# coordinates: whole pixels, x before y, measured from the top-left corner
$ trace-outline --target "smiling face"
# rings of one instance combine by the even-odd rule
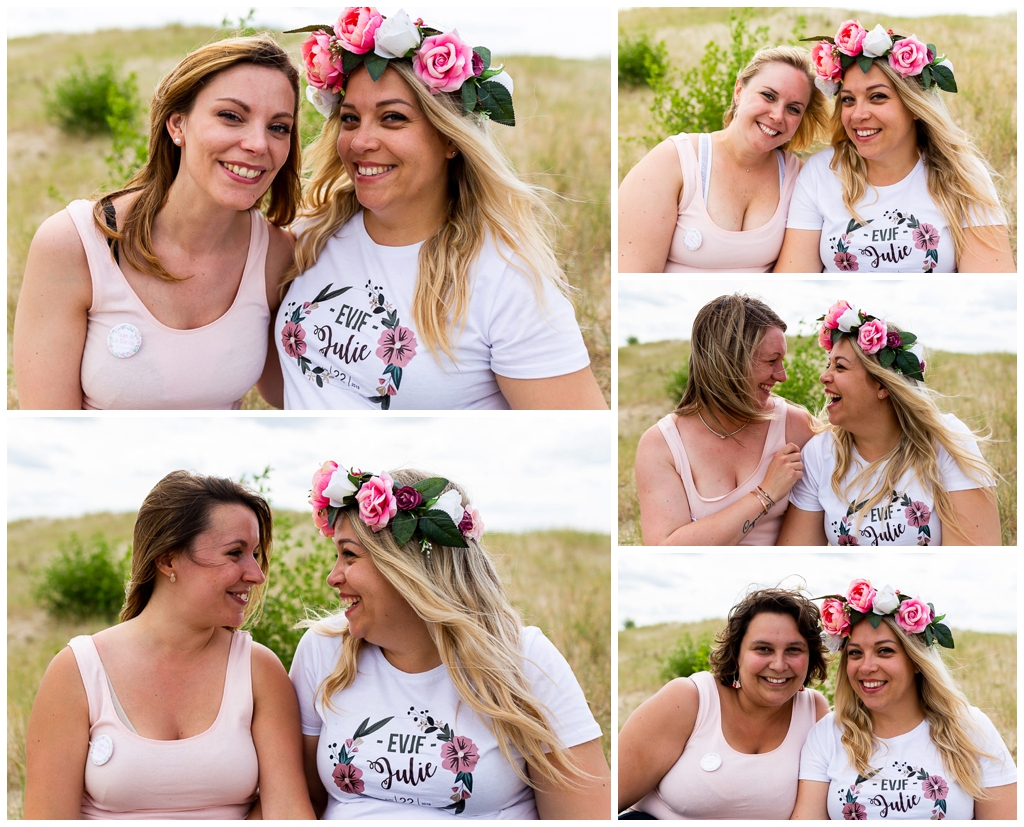
[[[785,382],[787,378],[784,362],[784,357],[788,351],[784,332],[778,328],[769,328],[753,356],[751,376],[752,392],[765,408],[775,384]]]
[[[218,204],[238,210],[246,210],[252,207],[268,189],[277,173],[287,161],[293,136],[295,97],[289,80],[283,72],[267,67],[242,64],[220,72],[208,79],[197,96],[190,112],[172,114],[165,123],[172,138],[180,140],[182,157],[174,183],[206,194]]]
[[[897,95],[893,81],[874,63],[866,74],[853,64],[845,73],[838,101],[843,126],[847,136],[861,156],[870,162],[897,162],[916,161],[917,151],[916,119]]]
[[[861,621],[853,629],[845,648],[846,674],[856,695],[873,715],[881,714],[889,718],[912,717],[920,710],[920,702],[916,681],[917,668],[907,654],[903,645],[888,623],[882,621],[876,630],[869,622]]]
[[[190,614],[203,617],[202,625],[237,627],[243,624],[251,588],[264,582],[266,578],[257,561],[260,540],[258,520],[253,511],[244,505],[220,504],[210,509],[208,529],[196,536],[191,549],[191,559],[182,553],[173,559],[171,566],[176,575],[176,595],[190,607]]]
[[[338,555],[337,560],[327,579],[328,586],[337,590],[342,607],[347,606],[345,613],[352,636],[376,645],[386,650],[401,646],[411,630],[424,631],[425,625],[406,600],[378,569],[370,553],[359,541],[348,516],[343,515],[336,527],[333,539]]]
[[[891,408],[888,391],[869,374],[854,352],[855,346],[849,336],[843,336],[834,346],[830,354],[827,367],[821,377],[827,402],[827,411],[830,423],[851,430],[850,426],[860,423],[871,423],[880,411]]]
[[[341,122],[337,148],[338,154],[354,184],[357,198],[367,212],[367,229],[372,232],[374,221],[384,225],[411,224],[423,228],[421,240],[433,232],[442,220],[447,197],[448,161],[455,148],[428,120],[408,83],[396,70],[389,67],[375,83],[364,68],[360,68],[349,78],[340,109]]]
[[[793,617],[786,614],[762,612],[752,618],[741,642],[738,659],[739,678],[743,691],[765,705],[778,706],[790,700],[804,683],[809,669],[809,650],[807,641],[803,638]]]
[[[733,117],[752,146],[764,152],[780,147],[792,138],[811,99],[811,82],[806,73],[793,66],[778,61],[767,64],[743,86],[738,81],[734,92],[740,98]]]

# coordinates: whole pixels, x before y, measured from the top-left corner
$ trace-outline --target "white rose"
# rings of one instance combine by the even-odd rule
[[[307,85],[306,92],[307,99],[323,117],[328,118],[332,115],[336,108],[340,97],[340,93],[332,93],[325,89],[319,89],[315,87]]]
[[[816,76],[814,82],[816,87],[827,97],[834,97],[839,87],[839,82],[829,79],[821,78],[820,76]]]
[[[465,510],[462,504],[462,497],[459,491],[455,489],[451,489],[443,494],[435,503],[430,510],[439,510],[443,511],[449,515],[456,526],[458,526],[463,517]]]
[[[842,332],[849,333],[853,327],[859,327],[862,323],[860,319],[859,312],[856,307],[850,307],[837,319],[838,329]]]
[[[331,506],[338,507],[342,506],[344,497],[354,495],[358,489],[351,482],[348,477],[348,471],[343,469],[339,469],[333,472],[327,485],[322,492],[323,496],[329,498]]]
[[[873,600],[872,612],[879,615],[886,615],[890,614],[898,608],[900,601],[894,590],[890,585],[886,585],[883,589],[877,592]]]
[[[878,23],[875,28],[866,35],[862,43],[862,51],[865,56],[872,58],[883,56],[888,51],[892,48],[892,39],[884,28]]]
[[[514,93],[514,85],[511,76],[506,71],[502,71],[488,80],[498,83],[506,88],[511,97]]]
[[[404,10],[399,10],[396,14],[384,20],[375,33],[374,54],[387,59],[400,58],[404,57],[409,50],[417,48],[421,42],[420,34],[416,26]]]
[[[828,651],[833,654],[837,653],[841,648],[844,638],[832,635],[824,631],[823,630],[820,634],[821,639]]]
[[[944,58],[935,65],[937,66],[943,66],[950,71],[949,72],[955,76],[954,69],[952,62],[948,58]]]

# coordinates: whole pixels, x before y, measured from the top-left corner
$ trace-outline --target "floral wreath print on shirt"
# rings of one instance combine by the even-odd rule
[[[341,295],[352,288],[348,286],[332,291],[333,283],[327,285],[310,301],[297,306],[283,327],[281,334],[282,345],[287,355],[295,360],[304,376],[308,374],[308,378],[321,388],[330,383],[332,376],[330,371],[322,367],[313,365],[310,359],[305,356],[307,345],[305,341],[306,333],[301,324],[308,314],[319,307],[320,303],[328,301]]]
[[[374,401],[381,405],[382,410],[389,410],[391,397],[397,395],[405,368],[416,354],[418,343],[411,329],[401,325],[397,313],[391,304],[387,302],[381,288],[367,281],[366,287],[372,312],[376,314],[384,314],[381,323],[384,328],[377,343],[376,355],[386,364],[377,389],[378,396]]]
[[[931,775],[922,767],[918,769],[904,763],[904,769],[899,770],[899,764],[894,765],[905,778],[921,781],[921,792],[925,799],[933,801],[931,820],[940,820],[946,818],[949,788],[948,784],[940,775]],[[856,780],[845,792],[842,811],[844,820],[867,820],[867,813],[865,805],[859,803],[858,799],[862,793],[861,785],[875,777],[880,770],[876,770],[866,776],[858,774]],[[900,794],[900,809],[905,812],[903,798]],[[875,797],[869,799],[870,803],[878,803]],[[887,811],[882,814],[883,819],[886,815]],[[908,805],[913,808],[914,803]]]
[[[871,545],[879,545],[878,539],[894,540],[903,534],[902,523],[898,523],[895,536],[890,535],[891,530],[888,526],[888,517],[884,514],[892,514],[892,505],[898,502],[903,511],[903,517],[907,526],[916,529],[918,534],[917,542],[918,546],[928,546],[931,541],[931,533],[929,523],[931,516],[931,508],[924,502],[912,500],[907,493],[899,494],[893,490],[888,507],[882,517],[887,523],[886,532],[881,535],[876,534],[875,540]],[[840,520],[837,526],[837,546],[860,545],[857,534],[853,529],[854,515],[866,506],[867,499],[858,503],[854,500],[850,502],[846,516]]]
[[[455,773],[455,783],[452,787],[451,804],[441,809],[452,810],[454,815],[459,815],[466,809],[466,801],[472,796],[473,782],[472,773],[480,758],[479,749],[470,738],[456,734],[449,725],[430,715],[428,711],[421,711],[415,715],[413,707],[409,711],[413,720],[424,733],[437,733],[436,738],[443,744],[441,748],[442,767]]]
[[[337,742],[329,745],[329,757],[336,762],[332,774],[335,785],[344,793],[354,795],[364,795],[365,785],[362,779],[363,771],[352,764],[353,757],[358,751],[363,742],[364,737],[378,730],[391,721],[394,716],[390,716],[370,725],[368,716],[358,727],[352,737],[346,740],[339,750]],[[337,749],[337,757],[334,756]]]
[[[910,231],[916,249],[925,251],[921,270],[925,273],[932,273],[938,265],[938,248],[940,241],[940,234],[937,228],[932,225],[921,222],[913,215],[905,215],[897,209],[882,213],[885,218],[895,222],[893,226],[879,232],[894,232],[904,224]],[[831,246],[836,252],[834,256],[834,265],[841,271],[860,271],[860,264],[857,255],[850,251],[851,245],[851,235],[858,230],[872,224],[873,218],[862,224],[851,218],[844,233],[837,237],[831,237]],[[861,254],[865,255],[865,249],[871,249],[875,255],[872,269],[876,269],[879,262],[884,260],[897,265],[903,257],[890,242],[890,251],[881,253],[873,248],[861,248]],[[889,242],[896,240],[893,235]]]

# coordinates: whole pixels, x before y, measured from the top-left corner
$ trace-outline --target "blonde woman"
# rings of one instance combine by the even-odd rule
[[[309,94],[328,118],[310,153],[312,171],[295,253],[300,274],[290,285],[273,331],[283,371],[283,403],[286,408],[428,409],[515,408],[605,408],[567,293],[568,288],[543,226],[551,217],[536,189],[520,182],[488,133],[485,120],[514,125],[510,78],[489,65],[490,53],[481,47],[474,51],[454,32],[441,32],[410,20],[404,12],[385,19],[373,8],[347,8],[332,29],[316,28],[303,46]],[[268,399],[280,405],[282,388],[267,386]]]
[[[759,50],[738,76],[722,130],[710,134],[676,135],[658,145],[628,173],[619,189],[619,272],[765,272],[770,271],[781,249],[789,206],[802,162],[792,153],[807,149],[827,127],[827,99],[815,87],[807,50],[785,46]]]
[[[687,387],[677,409],[645,432],[638,445],[635,464],[644,545],[775,545],[793,486],[803,476],[800,449],[811,438],[811,415],[772,393],[775,385],[785,381],[786,323],[762,301],[746,296],[721,296],[701,309],[693,323]]]
[[[897,35],[879,25],[870,33],[855,20],[843,22],[834,39],[821,40],[811,49],[819,86],[830,95],[839,94],[832,120],[832,147],[812,157],[805,166],[791,204],[786,237],[775,272],[965,272],[1015,272],[1004,212],[992,182],[992,173],[964,130],[952,120],[941,94],[958,90],[950,61],[913,36]]]
[[[995,494],[995,475],[978,450],[976,435],[954,416],[940,412],[935,393],[925,386],[925,364],[922,347],[914,334],[841,301],[832,306],[822,318],[819,340],[829,355],[828,367],[821,377],[827,402],[826,413],[831,427],[808,442],[803,451],[804,476],[794,488],[778,545],[1000,545],[1001,537]]]
[[[1016,769],[1011,756],[988,716],[968,702],[938,651],[938,647],[954,648],[951,632],[930,604],[889,587],[876,591],[866,579],[853,580],[847,594],[825,598],[821,610],[823,633],[831,651],[842,649],[835,691],[835,709],[811,729],[801,756],[799,791],[793,819],[992,819],[1016,819]]]
[[[293,220],[300,197],[299,74],[285,51],[268,36],[232,38],[200,47],[183,59],[158,85],[150,110],[149,161],[119,191],[94,201],[78,200],[40,226],[29,251],[14,329],[14,367],[20,407],[27,409],[239,409],[242,398],[258,381],[267,361],[267,327],[280,299],[280,283],[293,262],[293,238],[283,227]]]
[[[91,635],[76,636],[50,663],[34,701],[26,739],[25,818],[34,819],[243,819],[250,815],[258,795],[263,817],[277,820],[314,817],[302,776],[298,705],[289,679],[277,656],[238,627],[259,621],[272,549],[272,514],[265,499],[230,480],[176,471],[165,476],[144,499],[135,524],[130,581],[120,623]]]
[[[326,819],[385,818],[391,820],[453,816],[524,819],[609,818],[610,810],[609,772],[599,741],[600,729],[567,662],[536,627],[522,627],[487,554],[479,544],[484,525],[461,488],[443,478],[408,470],[377,475],[341,469],[330,461],[314,474],[311,497],[315,523],[337,548],[337,561],[326,581],[338,592],[344,613],[313,623],[299,645],[290,671],[300,702],[307,783],[317,814]]]

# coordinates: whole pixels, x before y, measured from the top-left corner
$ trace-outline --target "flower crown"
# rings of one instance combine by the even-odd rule
[[[958,92],[951,62],[944,56],[938,56],[935,45],[922,43],[916,37],[896,34],[890,29],[886,30],[879,24],[869,33],[856,19],[842,22],[834,38],[825,36],[802,38],[804,42],[817,41],[811,49],[812,64],[816,75],[815,84],[828,98],[837,93],[844,74],[855,61],[864,73],[868,72],[874,59],[886,57],[891,68],[903,78],[920,76],[924,88],[928,89],[933,83],[943,91]]]
[[[824,316],[816,320],[823,323],[819,331],[819,344],[829,353],[841,335],[850,334],[864,353],[869,355],[877,354],[883,368],[892,368],[895,372],[923,382],[926,362],[921,358],[922,348],[915,334],[905,331],[888,331],[885,320],[876,318],[857,309],[844,300],[840,300],[831,306]]]
[[[445,491],[450,481],[437,477],[428,478],[407,486],[395,486],[393,479],[386,473],[375,475],[352,469],[346,471],[331,460],[314,473],[309,501],[313,508],[313,521],[325,538],[333,537],[335,521],[342,510],[357,505],[359,518],[376,533],[389,526],[396,543],[401,546],[418,534],[422,551],[428,555],[433,543],[451,547],[468,548],[467,538],[479,541],[485,526],[476,510],[463,508],[461,493],[455,489]]]
[[[865,578],[852,581],[846,595],[829,595],[824,597],[821,608],[821,637],[827,649],[834,654],[843,648],[854,626],[866,618],[876,630],[883,616],[894,616],[895,623],[907,634],[921,634],[928,646],[937,645],[951,649],[955,647],[950,629],[941,622],[946,615],[936,616],[933,604],[901,594],[888,585],[877,592]]]
[[[334,25],[312,25],[290,30],[284,33],[311,33],[301,47],[307,86],[307,98],[325,118],[329,118],[339,105],[348,76],[363,64],[374,81],[379,80],[390,60],[410,60],[415,73],[433,94],[461,92],[462,112],[510,126],[516,125],[512,97],[514,86],[511,78],[500,66],[492,68],[490,51],[484,47],[471,47],[454,31],[444,32],[424,25],[422,18],[412,21],[403,10],[387,19],[373,7],[345,7]]]

